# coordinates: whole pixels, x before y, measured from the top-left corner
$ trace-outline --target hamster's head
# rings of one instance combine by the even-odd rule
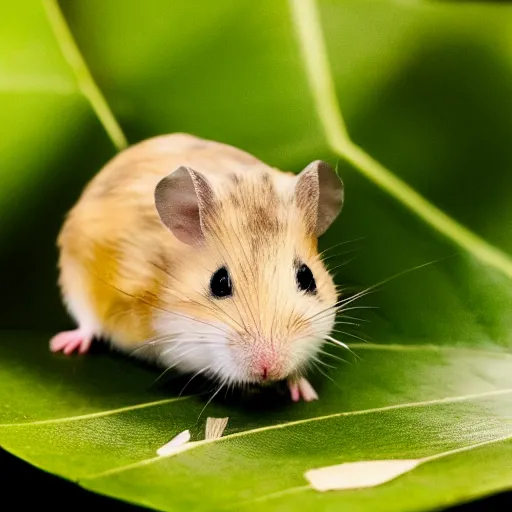
[[[337,300],[336,288],[318,253],[316,240],[331,224],[341,209],[343,201],[343,185],[332,166],[315,160],[298,175],[278,172],[270,168],[230,175],[220,182],[209,181],[201,172],[182,166],[158,183],[155,194],[156,206],[162,221],[179,240],[188,246],[187,257],[172,272],[173,276],[166,285],[171,303],[167,309],[177,313],[163,314],[159,319],[159,332],[170,337],[168,361],[183,371],[202,373],[215,378],[225,384],[265,383],[302,376],[316,356],[334,326]]]

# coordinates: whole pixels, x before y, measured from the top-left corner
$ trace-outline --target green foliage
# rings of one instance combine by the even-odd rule
[[[44,7],[27,0],[6,5],[0,23],[0,149],[2,156],[0,198],[2,250],[1,263],[6,272],[0,319],[0,441],[3,448],[43,469],[72,480],[93,491],[161,510],[287,510],[332,509],[389,511],[434,509],[509,488],[512,481],[512,370],[512,236],[511,168],[512,8],[506,5],[422,2],[417,3],[319,0],[317,25],[309,2],[217,2],[115,1],[62,2],[61,7],[98,88],[90,94],[88,75],[69,57],[74,51]],[[346,206],[340,218],[320,243],[326,248],[344,242],[327,253],[340,285],[360,289],[402,272],[356,305],[377,307],[348,312],[370,322],[338,337],[351,344],[353,353],[332,351],[346,360],[324,374],[312,376],[322,398],[317,403],[293,405],[275,391],[236,400],[215,399],[200,416],[208,396],[178,396],[184,382],[152,385],[159,372],[106,352],[68,359],[48,352],[47,341],[52,332],[67,326],[55,284],[55,238],[62,219],[86,182],[116,150],[104,127],[117,121],[131,143],[159,133],[182,131],[236,145],[281,168],[297,171],[318,157],[337,165],[346,185]],[[313,468],[360,460],[421,458],[455,450],[388,483],[369,489],[320,493],[309,488],[303,474]],[[155,450],[179,432],[190,428],[194,442],[203,439],[205,416],[230,417],[225,437],[158,460]],[[315,62],[318,25],[329,55],[328,65],[311,72]],[[350,335],[370,337],[372,343],[364,344]]]

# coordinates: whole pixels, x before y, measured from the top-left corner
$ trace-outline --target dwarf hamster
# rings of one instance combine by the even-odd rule
[[[260,384],[286,379],[293,401],[319,398],[303,375],[334,326],[337,295],[334,283],[318,255],[317,238],[328,228],[341,210],[344,196],[343,185],[334,169],[322,161],[313,161],[298,175],[273,168],[251,155],[232,146],[178,133],[155,137],[132,146],[118,154],[92,179],[66,218],[58,238],[59,258],[59,283],[65,305],[79,328],[57,334],[50,342],[51,351],[87,353],[93,338],[107,339],[116,348],[180,372],[203,374],[225,385]]]

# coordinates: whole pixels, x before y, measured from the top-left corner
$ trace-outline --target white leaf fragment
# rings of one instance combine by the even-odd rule
[[[219,439],[222,435],[227,425],[229,419],[228,417],[224,418],[220,418],[208,417],[206,422],[205,435],[205,440]]]
[[[321,491],[355,489],[376,486],[389,481],[413,469],[423,462],[423,459],[410,459],[408,460],[382,460],[351,462],[309,470],[304,475],[314,490]]]
[[[191,437],[189,430],[185,430],[176,436],[167,443],[160,447],[157,451],[157,455],[162,456],[170,455],[175,452],[180,451],[180,447],[189,442]]]

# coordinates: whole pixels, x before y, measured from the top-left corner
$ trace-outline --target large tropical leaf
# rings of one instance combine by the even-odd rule
[[[55,3],[18,2],[5,6],[0,29],[2,157],[0,200],[3,267],[6,271],[0,350],[0,440],[2,447],[32,464],[96,492],[161,510],[310,510],[426,510],[454,504],[512,487],[512,247],[511,172],[512,12],[509,6],[355,1],[235,2],[91,1],[61,3],[70,30]],[[338,164],[346,185],[346,209],[321,243],[326,247],[346,242],[327,253],[340,284],[360,289],[401,273],[356,305],[377,307],[349,312],[370,321],[360,329],[337,334],[354,352],[334,351],[336,368],[312,376],[322,398],[316,403],[293,405],[272,389],[253,396],[217,397],[203,410],[210,394],[194,394],[180,379],[154,385],[159,372],[105,351],[69,359],[47,352],[49,334],[67,325],[55,287],[55,237],[63,215],[87,180],[124,143],[121,126],[131,142],[159,133],[184,131],[237,145],[276,166],[297,171],[312,159],[324,158]],[[309,470],[347,462],[426,459],[422,464],[387,483],[363,489],[318,492],[304,476]],[[175,435],[188,428],[194,441],[174,456],[158,457],[155,451]],[[203,441],[206,416],[230,417],[222,439]],[[69,33],[75,35],[83,60]],[[352,336],[372,338],[365,344]]]

